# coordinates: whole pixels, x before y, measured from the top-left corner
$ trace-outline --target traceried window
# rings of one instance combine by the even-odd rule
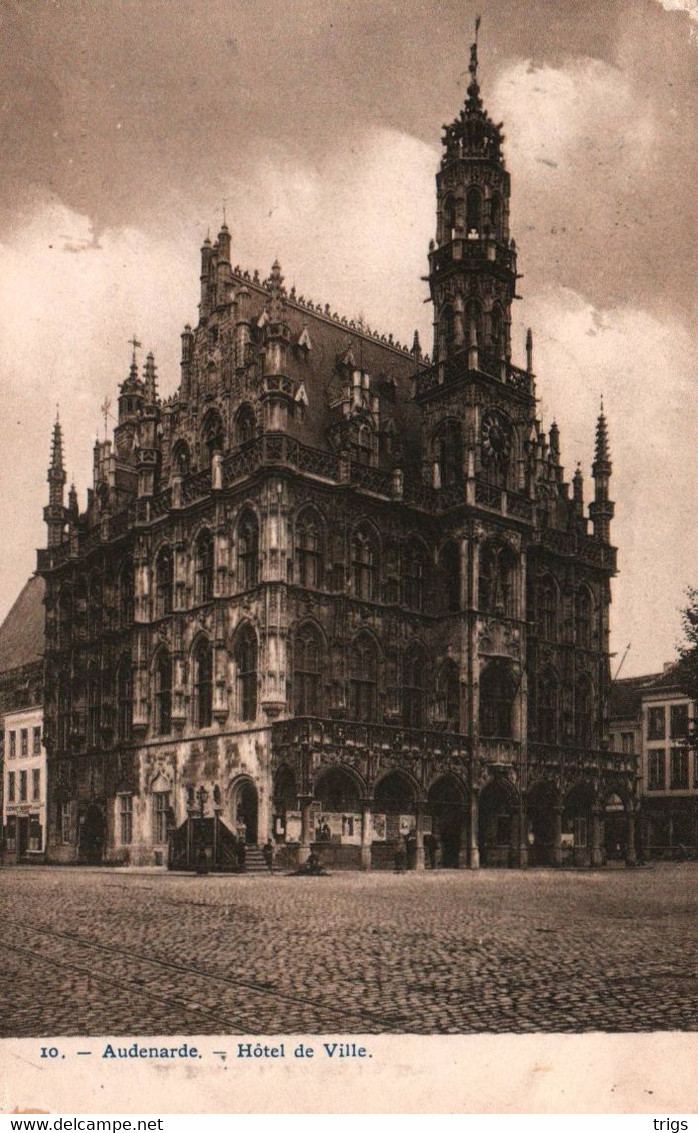
[[[134,619],[134,581],[133,564],[129,559],[122,567],[119,578],[119,605],[121,625],[125,627],[131,625]]]
[[[207,466],[210,467],[215,453],[222,453],[224,446],[224,431],[222,422],[219,414],[214,410],[208,413],[204,421],[202,433],[203,448],[205,455]]]
[[[130,845],[132,842],[133,830],[133,796],[126,794],[118,795],[119,815],[119,837],[121,845]]]
[[[481,549],[479,563],[479,607],[482,612],[503,616],[510,616],[515,613],[516,593],[516,574],[518,566],[518,558],[511,548],[492,540],[488,540]]]
[[[323,551],[322,530],[320,521],[313,511],[306,511],[299,516],[296,526],[296,543],[295,548],[296,580],[302,586],[315,589],[320,587],[322,583]]]
[[[195,581],[196,601],[200,603],[209,602],[213,598],[214,580],[214,551],[213,536],[209,528],[204,528],[197,537],[195,549]]]
[[[407,544],[404,559],[404,573],[403,584],[405,605],[410,609],[421,612],[424,608],[426,571],[427,558],[423,547],[418,543],[413,541]]]
[[[240,718],[245,721],[255,720],[257,714],[258,652],[256,634],[249,624],[243,626],[237,635],[235,645],[235,658],[237,675],[238,702]]]
[[[256,434],[256,420],[254,411],[250,405],[245,404],[241,407],[236,416],[235,421],[235,435],[238,446],[244,445],[253,440]]]
[[[375,538],[370,531],[363,529],[354,533],[351,544],[352,556],[352,566],[353,590],[356,597],[367,600],[375,600],[378,595],[378,556]]]
[[[209,727],[212,722],[213,677],[213,658],[212,649],[209,641],[202,637],[197,644],[193,656],[194,721],[197,726],[201,728]]]
[[[407,727],[421,728],[425,726],[425,701],[426,659],[423,648],[416,645],[406,651],[403,663],[403,719]]]
[[[440,551],[438,563],[439,581],[439,602],[441,610],[446,613],[457,612],[460,608],[460,557],[458,547],[453,541],[448,541]]]
[[[157,652],[154,667],[155,713],[154,730],[157,735],[166,735],[170,733],[171,729],[172,697],[172,680],[173,676],[171,656],[167,650],[163,648]]]
[[[461,731],[460,722],[460,682],[458,666],[454,661],[447,660],[440,668],[437,685],[439,716],[448,731],[457,732]]]
[[[155,572],[155,617],[160,618],[171,613],[173,608],[173,559],[172,550],[169,545],[165,545],[159,551],[156,559]]]
[[[481,225],[482,203],[482,195],[478,188],[472,186],[467,190],[466,201],[466,226],[468,235],[474,231],[479,233]]]
[[[153,810],[153,839],[156,844],[163,844],[167,842],[168,824],[168,814],[171,804],[171,792],[167,791],[159,791],[152,794]]]
[[[102,581],[99,575],[94,575],[90,581],[87,602],[87,617],[88,635],[92,637],[98,635],[101,630],[103,621],[103,594]]]
[[[450,195],[444,200],[443,209],[443,242],[447,242],[451,240],[456,226],[456,203],[454,198]]]
[[[574,730],[575,742],[584,746],[591,745],[593,734],[593,692],[591,682],[588,677],[582,676],[576,683],[574,691]]]
[[[480,732],[483,737],[511,738],[513,732],[513,711],[516,693],[516,685],[510,665],[505,661],[493,660],[486,667],[480,676]]]
[[[87,743],[90,748],[98,745],[100,738],[101,706],[101,683],[99,670],[96,666],[92,666],[89,671],[88,676],[87,701]]]
[[[126,654],[121,659],[117,668],[116,681],[116,690],[117,710],[116,731],[118,740],[129,741],[132,733],[133,701],[132,667],[130,655]]]
[[[443,356],[450,359],[453,355],[455,350],[455,318],[453,306],[449,303],[444,306],[441,311],[440,332],[441,342],[443,346]]]
[[[183,479],[189,476],[191,463],[189,449],[185,442],[179,440],[173,449],[171,465],[173,474]]]
[[[374,641],[369,635],[363,634],[352,643],[349,659],[349,709],[353,719],[365,722],[375,721],[377,717],[377,694],[378,666],[377,649]]]
[[[442,422],[434,432],[432,444],[434,457],[434,486],[444,488],[454,487],[462,483],[462,440],[460,424],[453,420],[447,420]]]
[[[648,752],[648,790],[657,791],[665,791],[665,766],[666,758],[664,749],[650,749]]]
[[[319,634],[312,626],[306,625],[301,628],[296,635],[294,645],[294,712],[300,716],[320,715],[322,710],[320,701],[322,654]]]
[[[575,597],[575,640],[578,647],[588,649],[592,648],[592,602],[590,592],[584,585],[577,589]]]
[[[558,590],[555,581],[551,575],[545,575],[538,581],[536,591],[537,613],[537,627],[539,636],[548,641],[556,641],[558,634]]]
[[[559,695],[557,679],[553,673],[548,672],[541,675],[538,683],[537,728],[538,739],[543,743],[556,743],[558,739],[558,699]]]
[[[58,603],[58,647],[63,649],[68,647],[71,643],[73,612],[73,604],[72,593],[69,588],[65,588],[61,591]]]
[[[259,532],[257,520],[253,512],[247,510],[241,515],[237,528],[237,550],[238,586],[240,590],[247,590],[257,585],[259,569]]]

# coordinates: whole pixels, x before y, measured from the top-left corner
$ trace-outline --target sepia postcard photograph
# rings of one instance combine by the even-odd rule
[[[696,376],[696,116],[698,8],[686,0],[0,0],[3,159],[0,165],[0,513],[0,924],[2,1112],[413,1112],[691,1112],[695,1107],[698,816],[698,400]]]

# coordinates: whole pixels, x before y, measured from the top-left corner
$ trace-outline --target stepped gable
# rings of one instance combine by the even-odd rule
[[[44,605],[45,583],[43,578],[35,575],[27,581],[0,627],[0,673],[5,673],[39,661],[44,657]]]
[[[414,374],[424,365],[407,348],[371,333],[330,313],[329,307],[318,310],[316,305],[302,302],[285,294],[283,318],[289,328],[291,345],[288,357],[288,376],[304,384],[308,401],[302,422],[293,422],[289,429],[300,440],[316,448],[330,451],[329,430],[337,415],[331,406],[335,399],[339,374],[338,363],[351,350],[356,368],[367,372],[371,378],[370,393],[380,397],[380,416],[383,427],[391,420],[405,459],[400,463],[406,473],[420,476],[419,444],[421,421],[419,409],[412,399]],[[233,277],[240,285],[244,284],[253,299],[255,319],[260,319],[269,302],[269,288],[234,272]],[[310,340],[310,347],[300,344],[305,329]]]

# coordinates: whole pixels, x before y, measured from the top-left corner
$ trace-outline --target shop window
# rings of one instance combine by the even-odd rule
[[[13,852],[16,850],[16,817],[14,816],[8,816],[5,828],[5,832],[6,844],[8,851]]]
[[[29,850],[38,851],[42,850],[42,827],[38,816],[30,816],[29,823],[28,846]]]

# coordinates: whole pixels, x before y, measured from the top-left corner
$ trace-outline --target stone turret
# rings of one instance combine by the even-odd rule
[[[53,430],[50,465],[48,471],[47,478],[49,485],[49,503],[44,509],[44,520],[47,526],[48,534],[47,542],[49,547],[58,546],[62,541],[65,521],[64,494],[64,489],[66,481],[66,474],[64,466],[62,432],[59,418],[57,414]]]

